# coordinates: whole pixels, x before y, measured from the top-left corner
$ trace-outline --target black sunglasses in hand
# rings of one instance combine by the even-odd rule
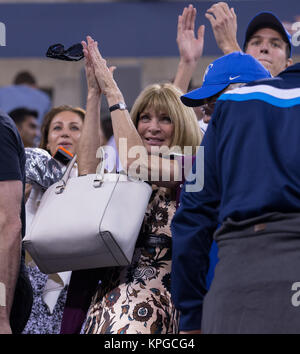
[[[52,58],[67,61],[78,61],[82,59],[84,57],[82,44],[81,43],[77,43],[65,50],[64,45],[60,44],[55,44],[50,46],[47,51],[46,56]]]

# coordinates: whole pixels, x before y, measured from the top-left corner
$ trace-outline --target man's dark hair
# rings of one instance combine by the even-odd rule
[[[31,85],[36,85],[36,81],[34,77],[31,73],[27,71],[22,71],[24,72],[19,72],[16,76],[13,82],[16,85],[26,84]]]
[[[28,116],[32,116],[37,119],[38,117],[38,112],[35,110],[31,110],[24,107],[20,107],[20,108],[15,109],[10,112],[9,111],[9,116],[13,119],[16,125],[21,125],[26,118]]]

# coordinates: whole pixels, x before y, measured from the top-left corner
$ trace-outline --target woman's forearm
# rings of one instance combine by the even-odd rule
[[[111,113],[114,135],[121,163],[126,172],[130,175],[134,177],[138,176],[142,179],[153,182],[158,185],[172,188],[177,185],[178,178],[179,170],[177,161],[167,160],[158,156],[149,155],[138,132],[131,119],[129,112],[126,110],[116,110]],[[121,96],[116,95],[107,97],[109,106],[113,105],[120,102]],[[165,178],[165,176],[169,176],[169,178]]]
[[[96,157],[97,150],[101,144],[100,127],[100,111],[101,95],[98,93],[89,92],[87,99],[86,114],[82,132],[81,134],[78,151],[77,150],[78,156],[77,160],[78,162],[78,171],[79,175],[83,175],[93,173],[95,173],[99,161]]]
[[[189,85],[197,66],[197,62],[195,61],[187,62],[183,60],[180,60],[174,81],[174,86],[178,87],[185,94],[188,90]]]

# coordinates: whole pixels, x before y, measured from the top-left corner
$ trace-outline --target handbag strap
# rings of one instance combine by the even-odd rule
[[[75,164],[77,157],[76,153],[74,156],[67,166],[66,170],[62,178],[62,180],[63,182],[65,186],[70,176],[70,174]]]
[[[101,159],[101,161],[98,166],[97,169],[93,184],[94,187],[97,188],[101,186],[103,181],[104,181],[104,161],[105,151],[103,147],[100,147],[97,151],[96,157]],[[63,175],[61,179],[57,184],[55,193],[58,194],[62,193],[66,185],[77,158],[77,157],[76,153],[69,163],[64,174]]]
[[[74,156],[67,166],[66,170],[61,179],[57,184],[56,188],[55,193],[58,194],[62,193],[65,187],[70,175],[72,168],[73,168],[76,161],[77,156],[75,153]]]

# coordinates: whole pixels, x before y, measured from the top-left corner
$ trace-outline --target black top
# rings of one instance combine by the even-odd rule
[[[0,112],[0,181],[15,180],[19,180],[23,182],[23,191],[25,186],[25,153],[23,144],[21,138],[15,125],[13,121],[9,116],[2,112]],[[25,214],[24,193],[23,195],[22,206],[21,210],[22,232],[22,238],[25,234]]]
[[[23,196],[21,208],[22,238],[25,236],[25,206],[24,199],[25,177],[25,153],[23,143],[16,127],[12,119],[4,113],[0,111],[0,181],[19,180],[23,182]],[[20,270],[15,292],[14,300],[11,312],[11,316],[10,320],[13,333],[21,333],[26,324],[27,321],[30,314],[32,303],[32,289],[25,268],[25,261],[24,250],[22,250],[22,254]]]

